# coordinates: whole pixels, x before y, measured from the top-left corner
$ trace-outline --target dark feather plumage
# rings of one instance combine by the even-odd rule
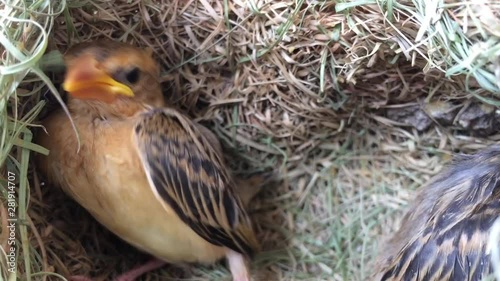
[[[183,221],[187,224],[199,235],[211,243],[220,246],[225,246],[237,252],[250,256],[259,248],[253,232],[250,220],[239,199],[234,193],[234,184],[220,157],[207,138],[201,133],[196,125],[177,111],[172,109],[157,109],[145,113],[136,126],[135,130],[140,155],[152,187],[159,198],[170,206]]]
[[[431,182],[421,189],[416,199],[403,219],[401,227],[382,249],[377,261],[375,273],[378,280],[432,281],[445,280],[482,280],[492,272],[491,260],[486,248],[490,230],[493,224],[500,214],[500,146],[494,146],[476,154],[460,156],[443,172],[436,176]]]

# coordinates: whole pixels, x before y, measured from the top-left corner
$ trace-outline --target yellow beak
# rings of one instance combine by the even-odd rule
[[[98,62],[90,55],[82,55],[82,56],[72,61],[68,66],[66,76],[63,85],[63,89],[76,98],[85,99],[93,99],[102,100],[110,102],[115,99],[117,95],[121,95],[131,97],[135,96],[132,89],[128,86],[115,80],[108,74],[98,67]]]

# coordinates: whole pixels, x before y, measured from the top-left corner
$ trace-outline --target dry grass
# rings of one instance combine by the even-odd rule
[[[228,1],[71,1],[50,30],[49,48],[63,51],[74,42],[106,37],[152,48],[164,69],[162,77],[165,93],[171,102],[213,129],[222,141],[232,166],[237,173],[242,174],[277,166],[285,180],[281,186],[271,187],[258,197],[251,209],[265,250],[252,265],[261,280],[366,280],[370,274],[370,263],[377,251],[378,239],[392,231],[416,188],[440,170],[454,151],[473,152],[500,140],[498,132],[499,51],[498,18],[500,7],[492,0],[483,4],[451,5],[452,1],[440,1],[436,7],[415,7],[416,1],[356,1],[336,3],[332,1]],[[45,186],[30,169],[32,181],[23,187],[30,195],[26,218],[20,223],[18,279],[57,280],[48,273],[93,275],[104,281],[147,258],[116,238],[92,220],[88,214],[52,186]],[[143,280],[223,280],[229,277],[226,267],[218,265],[211,267],[170,266],[147,275]],[[18,109],[17,117],[22,116],[42,99],[50,103],[39,116],[44,116],[55,104],[44,83],[16,75],[21,82],[17,94],[29,92],[18,104],[9,104],[9,109]],[[27,175],[26,150],[14,147],[6,169],[14,168],[17,159],[23,158]],[[6,222],[4,218],[0,238],[5,251]],[[21,36],[15,39],[30,47],[30,39]],[[60,72],[50,76],[56,85],[61,81]],[[470,55],[473,46],[482,46],[481,52]],[[2,115],[12,114],[4,103]],[[31,13],[39,22],[45,15]],[[419,130],[408,123],[419,121]],[[449,113],[453,115],[444,121],[440,117]],[[477,107],[478,100],[490,105]],[[15,99],[4,95],[2,101]]]

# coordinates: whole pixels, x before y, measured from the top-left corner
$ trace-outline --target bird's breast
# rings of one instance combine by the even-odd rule
[[[77,141],[66,118],[62,113],[59,117],[45,125],[51,137],[41,142],[52,151],[45,161],[49,168],[49,176],[102,224],[123,239],[136,247],[162,259],[172,262],[212,262],[224,256],[224,248],[209,243],[198,235],[178,217],[172,209],[162,204],[155,196],[149,184],[133,140],[133,128],[136,121],[132,118],[123,121],[87,122],[83,119],[74,119],[79,130],[82,147],[76,155]]]

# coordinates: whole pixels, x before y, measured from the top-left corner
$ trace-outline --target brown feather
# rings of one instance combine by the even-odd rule
[[[135,129],[139,151],[151,184],[158,198],[170,206],[177,214],[185,222],[199,235],[215,245],[224,246],[243,254],[251,256],[259,247],[253,231],[250,220],[244,209],[240,200],[234,193],[234,184],[217,151],[194,123],[178,112],[172,109],[159,109],[145,113]]]
[[[460,280],[482,280],[492,272],[490,257],[486,250],[487,241],[490,229],[500,214],[500,146],[495,146],[474,155],[462,157],[454,163],[445,171],[436,176],[429,184],[422,188],[403,220],[400,228],[381,250],[381,254],[377,259],[375,273],[378,280],[413,280],[417,281]]]

